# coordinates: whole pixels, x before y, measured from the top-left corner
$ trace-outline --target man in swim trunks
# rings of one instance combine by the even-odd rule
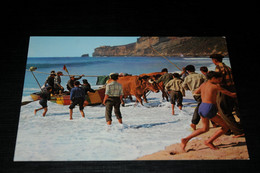
[[[221,88],[219,84],[221,82],[222,78],[222,77],[221,73],[210,71],[207,75],[207,77],[208,81],[202,84],[194,93],[197,94],[201,94],[202,103],[201,103],[199,107],[199,111],[198,111],[201,117],[203,127],[194,131],[187,137],[182,139],[181,142],[181,146],[184,151],[187,144],[189,140],[199,135],[208,131],[209,129],[209,120],[211,120],[216,123],[220,125],[222,128],[215,132],[215,134],[210,138],[204,142],[207,146],[214,150],[218,149],[213,143],[213,141],[229,130],[229,128],[225,122],[221,117],[217,115],[218,110],[217,109],[216,101],[217,93],[220,92],[231,97],[236,97],[236,93],[234,93],[230,92],[225,89]]]

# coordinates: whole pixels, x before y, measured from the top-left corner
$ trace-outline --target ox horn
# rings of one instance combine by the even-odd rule
[[[152,84],[155,82],[151,79],[149,79],[148,82]]]

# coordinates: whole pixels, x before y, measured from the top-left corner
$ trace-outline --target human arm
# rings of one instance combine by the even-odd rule
[[[237,96],[238,95],[234,92],[231,92],[223,88],[219,85],[217,85],[217,88],[220,92],[233,98],[236,98]]]
[[[194,91],[194,94],[201,94],[201,87],[202,85]]]
[[[73,100],[74,95],[75,93],[74,94],[74,89],[72,89],[70,95],[70,100]]]
[[[107,104],[106,103],[107,98],[108,100],[108,95],[105,95],[104,99],[103,100],[103,105]]]

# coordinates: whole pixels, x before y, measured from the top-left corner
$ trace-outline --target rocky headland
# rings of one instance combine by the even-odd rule
[[[164,56],[183,57],[207,57],[214,53],[219,53],[225,56],[228,56],[226,41],[225,37],[139,37],[135,43],[125,45],[115,46],[104,46],[98,47],[94,50],[93,57],[103,57],[108,56],[106,57],[117,56],[149,56],[151,57],[156,56],[160,56],[158,52]],[[155,49],[156,51],[152,50]]]

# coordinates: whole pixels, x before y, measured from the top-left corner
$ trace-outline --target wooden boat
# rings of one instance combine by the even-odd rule
[[[95,90],[97,92],[93,93],[89,92],[86,96],[85,99],[84,106],[93,105],[102,104],[105,94],[105,88],[100,88]],[[70,96],[68,92],[64,92],[63,94],[51,96],[51,100],[49,101],[62,105],[70,105],[71,103]],[[41,99],[40,94],[40,92],[38,92],[30,95],[33,100],[36,101]]]

